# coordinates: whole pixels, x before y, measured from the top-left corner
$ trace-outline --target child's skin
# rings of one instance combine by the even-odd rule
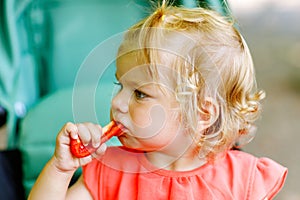
[[[147,159],[155,166],[169,170],[184,171],[194,169],[204,164],[206,160],[202,160],[197,156],[196,149],[196,145],[193,144],[193,139],[181,126],[179,108],[179,104],[176,100],[174,93],[174,84],[171,77],[166,74],[169,71],[167,67],[163,67],[159,68],[159,74],[164,75],[159,77],[159,82],[154,82],[147,70],[147,66],[142,63],[137,63],[135,53],[129,53],[118,58],[116,75],[121,87],[117,95],[112,99],[112,107],[113,119],[124,126],[124,134],[118,137],[122,144],[126,147],[146,152]],[[90,123],[82,123],[78,124],[66,123],[58,134],[55,152],[53,156],[40,175],[29,196],[29,199],[92,199],[92,197],[87,189],[81,176],[77,182],[69,189],[67,188],[74,173],[79,167],[88,163],[95,157],[99,157],[105,153],[106,147],[105,143],[100,145],[100,137],[102,133],[102,129],[99,125]],[[74,158],[70,152],[70,137],[75,138],[80,137],[85,144],[92,142],[93,146],[99,149],[92,156],[88,156],[84,158]]]

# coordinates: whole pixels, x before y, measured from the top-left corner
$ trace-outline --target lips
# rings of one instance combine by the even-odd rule
[[[115,119],[114,120],[116,123],[119,128],[120,126],[121,131],[122,129],[123,134],[127,132],[128,132],[128,130],[126,126],[127,125],[123,125],[125,124]]]

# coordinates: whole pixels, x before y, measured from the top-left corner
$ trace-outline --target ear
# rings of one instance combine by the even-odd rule
[[[206,97],[201,103],[200,105],[200,109],[198,111],[198,125],[197,129],[201,132],[207,129],[214,124],[217,120],[219,116],[219,105],[216,100],[210,97]]]

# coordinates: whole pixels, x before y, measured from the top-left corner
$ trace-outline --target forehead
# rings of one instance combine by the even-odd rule
[[[141,50],[136,52],[131,52],[123,55],[117,58],[117,66],[116,77],[119,81],[124,82],[130,82],[135,84],[142,85],[150,83],[154,83],[164,87],[172,90],[172,91],[176,88],[175,81],[175,73],[171,66],[167,64],[151,63],[150,64],[145,61],[146,59],[140,54]]]
[[[116,76],[119,80],[120,79],[125,76],[129,78],[134,78],[134,76],[136,76],[135,78],[147,78],[147,66],[145,62],[139,61],[137,52],[129,52],[127,53],[122,55],[117,58],[116,63],[117,68],[116,72]]]

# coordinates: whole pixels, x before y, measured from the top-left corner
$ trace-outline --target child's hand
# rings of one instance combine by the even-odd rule
[[[66,123],[59,133],[57,137],[56,143],[56,147],[55,152],[53,158],[53,163],[60,171],[67,172],[73,172],[79,167],[88,163],[92,160],[92,156],[90,155],[86,157],[82,158],[77,158],[73,156],[70,150],[70,136],[74,139],[80,137],[80,138],[84,145],[91,144],[95,148],[97,148],[96,152],[93,155],[93,157],[98,157],[104,154],[106,148],[106,144],[104,143],[100,145],[100,139],[102,134],[102,130],[101,126],[95,124],[89,123],[79,123],[81,124]]]

